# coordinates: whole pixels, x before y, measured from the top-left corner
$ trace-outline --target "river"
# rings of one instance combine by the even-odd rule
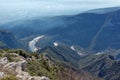
[[[29,42],[29,49],[33,52],[39,51],[38,50],[38,49],[36,45],[37,42],[43,38],[44,38],[44,35],[43,35],[36,37],[32,40]]]

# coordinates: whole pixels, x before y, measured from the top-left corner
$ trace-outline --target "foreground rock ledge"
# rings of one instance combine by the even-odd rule
[[[24,58],[21,60],[17,62],[8,62],[8,61],[7,57],[2,57],[4,58],[0,58],[0,78],[10,75],[6,72],[9,71],[10,71],[16,75],[16,77],[20,80],[48,80],[50,79],[44,76],[40,77],[41,76],[32,76],[27,72],[24,71],[26,66],[27,62]]]

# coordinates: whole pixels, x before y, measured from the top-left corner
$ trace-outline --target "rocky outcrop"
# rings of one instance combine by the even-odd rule
[[[27,66],[27,61],[24,59],[23,61],[23,57],[20,61],[16,62],[8,62],[8,61],[7,57],[3,57],[5,58],[1,58],[0,61],[0,67],[2,71],[0,73],[0,77],[4,77],[6,75],[4,74],[9,75],[9,74],[7,73],[12,72],[12,74],[16,75],[16,77],[20,80],[49,80],[47,77],[43,76],[44,77],[36,76],[32,76],[27,72],[25,72],[26,64]]]
[[[32,80],[50,80],[48,78],[44,76],[42,77],[35,76],[30,79]]]
[[[7,63],[8,64],[4,65],[3,70],[8,70],[6,71],[15,70],[13,71],[17,74],[22,74],[22,73],[25,69],[25,67],[27,63],[27,61],[25,60],[17,62],[13,62]]]
[[[5,76],[5,72],[3,72],[1,67],[3,67],[6,63],[7,65],[8,61],[7,57],[3,57],[5,58],[0,58],[0,78]]]
[[[8,63],[8,61],[7,57],[3,57],[5,58],[0,58],[0,67]]]
[[[0,72],[0,77],[4,77],[5,75],[5,73],[4,72]]]

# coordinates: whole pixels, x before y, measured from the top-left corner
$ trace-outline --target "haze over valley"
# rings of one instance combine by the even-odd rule
[[[87,0],[19,0],[21,1],[17,0],[0,0],[0,23],[2,24],[4,23],[13,21],[18,20],[29,19],[35,17],[42,17],[49,16],[66,15],[72,15],[81,13],[88,10],[102,8],[112,7],[116,7],[120,5],[120,1],[118,0],[91,0],[93,1]]]

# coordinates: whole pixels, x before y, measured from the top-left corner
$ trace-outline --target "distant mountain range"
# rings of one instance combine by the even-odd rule
[[[35,36],[43,34],[47,36],[48,37],[53,38],[48,42],[56,41],[64,43],[70,45],[78,45],[88,50],[97,51],[102,51],[108,48],[112,48],[119,49],[120,47],[120,17],[120,7],[115,7],[117,8],[110,8],[94,10],[88,11],[88,12],[77,15],[69,16],[60,16],[45,18],[36,18],[29,20],[17,21],[6,24],[1,26],[1,29],[7,29],[14,33],[19,39],[27,38],[27,37],[31,36]],[[102,14],[98,14],[102,12],[103,12]]]
[[[26,54],[19,51],[20,55],[25,56],[27,55],[29,58],[33,58],[34,64],[35,64],[37,58],[39,63],[39,53],[44,59],[49,60],[54,63],[65,68],[70,68],[71,70],[78,71],[85,71],[97,79],[93,80],[119,80],[120,78],[120,7],[115,7],[117,8],[112,8],[93,10],[81,14],[70,16],[61,16],[41,18],[35,18],[30,20],[26,20],[11,22],[0,26],[0,49],[6,48],[10,48],[14,49],[18,48],[22,48],[26,50],[30,51],[29,48],[37,50],[37,54],[29,54],[35,56],[29,56]],[[44,62],[43,60],[43,64],[48,65]],[[79,76],[79,74],[75,73],[76,74]],[[81,78],[84,80],[87,80],[85,79]],[[39,66],[39,64],[36,65]],[[36,68],[35,69],[37,72]]]
[[[105,14],[106,13],[115,11],[120,10],[120,7],[109,7],[111,8],[107,8],[95,9],[87,11],[85,12],[88,13],[92,13],[101,14]]]

